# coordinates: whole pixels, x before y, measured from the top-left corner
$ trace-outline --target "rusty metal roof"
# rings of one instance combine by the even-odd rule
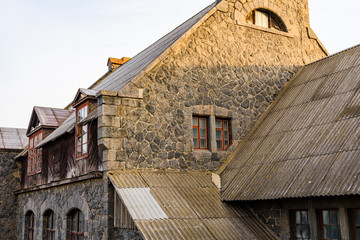
[[[53,141],[55,140],[66,133],[71,132],[75,125],[75,112],[76,111],[72,112],[70,116],[63,122],[61,126],[60,126],[56,129],[48,136],[41,142],[35,147],[41,147],[48,143]]]
[[[220,171],[222,189],[222,198],[229,201],[238,200],[252,200],[290,198],[317,196],[333,196],[359,194],[360,182],[360,166],[359,162],[360,150],[360,45],[305,66],[293,79],[292,79],[284,91],[272,105],[266,114],[244,141],[235,151]]]
[[[54,108],[44,107],[35,106],[33,110],[28,129],[26,133],[28,135],[35,131],[41,126],[46,127],[57,127],[61,125],[69,116],[72,112],[70,110]]]
[[[12,128],[0,128],[0,149],[19,150],[24,149],[28,143],[28,139],[26,135],[26,129]]]
[[[220,198],[220,193],[211,180],[211,176],[206,173],[201,173],[189,172],[185,173],[175,172],[137,172],[118,171],[114,172],[109,172],[108,175],[118,194],[134,221],[138,229],[145,239],[276,239],[268,229],[249,212],[242,212],[242,214],[227,204],[222,202]]]

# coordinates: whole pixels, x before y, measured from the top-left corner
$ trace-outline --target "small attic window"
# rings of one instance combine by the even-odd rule
[[[268,10],[264,9],[257,9],[251,12],[250,12],[247,18],[247,22],[259,26],[272,29],[275,29],[280,31],[287,32],[287,29],[284,23],[280,17],[274,13]]]

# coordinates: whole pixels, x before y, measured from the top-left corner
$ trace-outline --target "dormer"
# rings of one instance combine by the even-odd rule
[[[42,171],[42,148],[36,148],[36,146],[67,119],[71,113],[71,111],[62,109],[42,107],[35,106],[32,113],[26,134],[29,139],[28,151],[27,172],[28,175],[32,175],[38,173]]]
[[[96,95],[97,91],[86,89],[80,88],[77,93],[72,104],[72,105],[76,110],[75,138],[75,153],[76,159],[82,159],[87,157],[88,155],[89,129],[88,125],[89,121],[96,117],[97,109]]]

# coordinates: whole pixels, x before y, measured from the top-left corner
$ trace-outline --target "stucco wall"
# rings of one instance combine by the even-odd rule
[[[189,169],[214,171],[219,167],[247,134],[273,101],[291,77],[303,64],[326,56],[317,41],[308,37],[308,10],[304,1],[279,1],[224,1],[218,11],[209,17],[193,32],[183,40],[145,76],[130,83],[128,89],[143,89],[143,99],[122,98],[118,96],[107,98],[103,97],[99,99],[100,110],[99,127],[106,127],[99,130],[99,141],[103,146],[103,159],[109,162],[105,169],[125,168],[130,169],[138,168],[169,169],[184,170]],[[194,150],[192,146],[192,127],[191,119],[194,114],[210,118],[220,117],[231,119],[232,145],[225,151],[218,151],[209,143],[209,150]],[[242,13],[265,5],[281,16],[289,29],[288,34],[247,24]],[[111,143],[102,141],[112,136],[118,138]]]

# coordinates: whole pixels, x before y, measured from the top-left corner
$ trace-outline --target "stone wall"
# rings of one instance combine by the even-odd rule
[[[16,231],[13,230],[13,226],[15,226],[16,222],[17,205],[16,204],[16,197],[13,192],[14,191],[20,188],[20,173],[18,168],[15,162],[14,158],[19,152],[4,151],[0,151],[0,229],[1,237],[4,237],[4,239],[16,239]]]
[[[25,229],[24,225],[26,213],[30,210],[34,212],[35,218],[35,232],[34,239],[42,239],[43,221],[43,215],[46,210],[50,209],[54,211],[56,231],[55,235],[55,239],[67,239],[66,224],[67,215],[72,209],[77,208],[83,212],[85,217],[85,239],[126,239],[130,236],[136,235],[136,231],[124,233],[117,229],[113,229],[113,203],[111,200],[113,197],[114,191],[107,180],[100,178],[54,187],[48,189],[19,194],[18,197],[19,206],[18,227],[17,231],[20,235],[20,239],[24,239]],[[123,236],[115,235],[116,233],[123,234]]]
[[[210,16],[196,29],[182,39],[177,46],[165,53],[161,61],[143,77],[132,81],[124,90],[117,93],[105,93],[98,100],[100,111],[106,117],[99,118],[98,126],[109,125],[110,128],[99,130],[99,144],[103,144],[103,159],[109,160],[107,169],[125,168],[130,169],[163,169],[184,170],[189,169],[214,171],[220,166],[252,128],[259,118],[267,109],[291,77],[303,64],[326,56],[317,41],[307,36],[308,19],[307,6],[303,1],[279,1],[256,1],[252,4],[248,1],[224,1],[219,5],[219,9]],[[288,25],[289,33],[280,32],[246,24],[245,20],[235,12],[247,8],[246,2],[252,6],[249,11],[259,5],[271,2],[275,2],[274,8]],[[191,120],[193,115],[206,116],[209,121],[209,150],[194,150],[192,146],[192,125]],[[231,119],[231,146],[225,151],[217,151],[213,145],[214,141],[212,121],[217,117]],[[134,89],[144,89],[143,99],[133,99],[121,94]],[[115,136],[117,140],[111,140],[110,136]]]

